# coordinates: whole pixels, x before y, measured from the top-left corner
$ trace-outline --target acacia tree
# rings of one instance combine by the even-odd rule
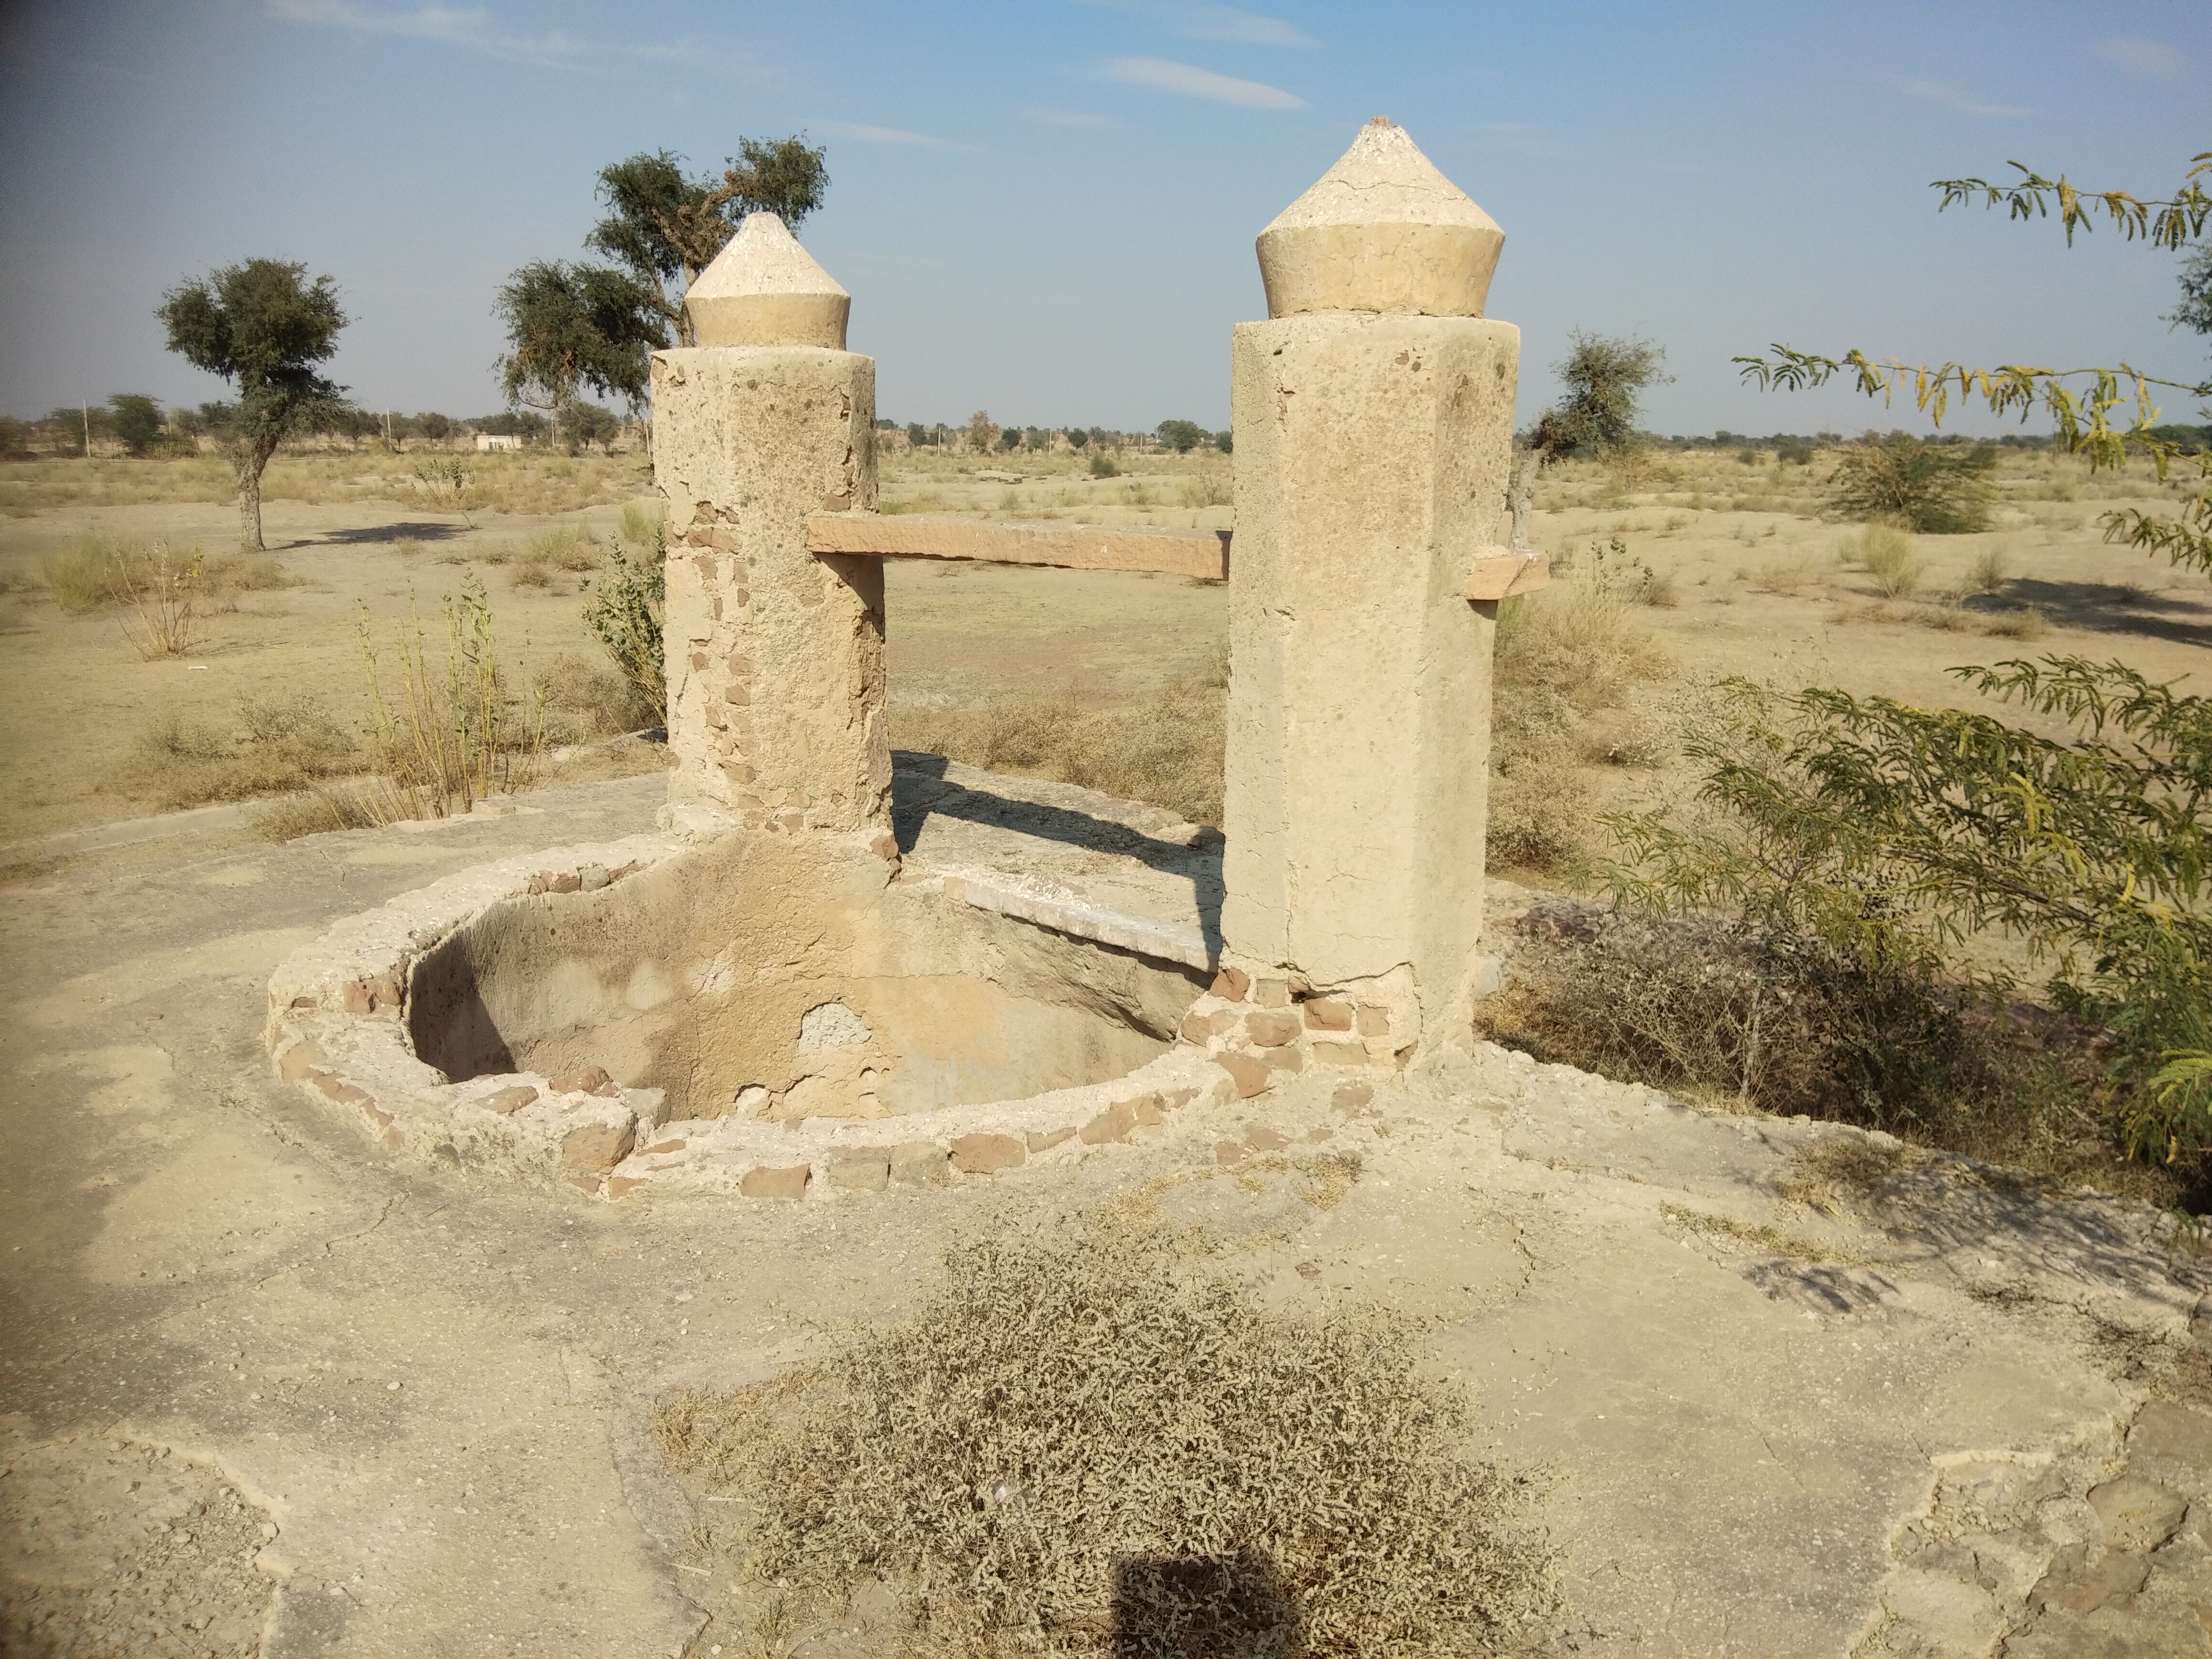
[[[2053,964],[2053,1000],[2100,1021],[2111,1034],[2106,1088],[2127,1152],[2172,1163],[2212,1158],[2212,697],[2179,695],[2117,662],[2062,657],[1952,671],[1975,689],[2072,728],[2063,738],[1968,714],[1815,689],[1778,700],[1739,685],[1735,715],[1690,749],[1711,766],[1701,796],[1721,810],[1719,829],[1686,833],[1656,814],[1609,820],[1632,858],[1610,872],[1615,894],[1656,909],[1729,911],[1776,961],[1822,965],[1828,981],[1875,1006],[1875,990],[1917,982],[1930,995],[1948,947],[1981,927],[2010,933]],[[2162,380],[2126,365],[2077,368],[1909,365],[1852,350],[1831,358],[1779,344],[1736,362],[1760,386],[1816,386],[1841,375],[1885,402],[1905,391],[1939,425],[1954,396],[2000,414],[2048,411],[2062,452],[2086,454],[2094,471],[2148,457],[2163,480],[2181,453],[2156,432],[2155,387],[2212,399],[2212,384]],[[2148,202],[2120,191],[2087,192],[2020,166],[2018,183],[1938,179],[1944,208],[1980,201],[2028,221],[2057,211],[2069,242],[2106,214],[2125,238],[2178,249],[2203,230],[2212,204],[2198,180],[2212,170],[2211,153],[2197,156],[2173,198]],[[2174,518],[2126,508],[2103,514],[2105,538],[2212,571],[2212,455],[2198,452],[2199,487]]]
[[[169,290],[155,313],[167,331],[167,346],[191,363],[231,382],[238,395],[222,433],[234,465],[238,490],[242,547],[263,551],[260,483],[266,466],[282,439],[328,417],[340,406],[344,389],[318,374],[314,366],[328,360],[348,319],[340,307],[333,278],[325,275],[307,282],[305,264],[255,258]]]
[[[1540,416],[1528,447],[1540,465],[1571,455],[1606,457],[1634,447],[1642,394],[1650,386],[1673,380],[1664,370],[1665,349],[1634,336],[1607,337],[1577,330],[1570,335],[1571,349],[1567,359],[1553,368],[1565,387],[1561,399]]]
[[[509,402],[546,410],[557,421],[586,386],[635,405],[647,397],[651,350],[667,343],[651,291],[627,274],[603,267],[538,260],[519,269],[499,293],[495,307],[507,329],[511,349],[499,360],[502,389]]]
[[[740,139],[738,157],[727,159],[722,177],[686,178],[682,159],[665,150],[635,155],[602,169],[597,194],[610,210],[586,240],[587,246],[614,258],[637,281],[651,288],[655,310],[684,347],[696,343],[681,297],[750,212],[773,211],[795,234],[805,219],[819,208],[829,183],[825,149],[806,146],[802,134],[780,139]]]

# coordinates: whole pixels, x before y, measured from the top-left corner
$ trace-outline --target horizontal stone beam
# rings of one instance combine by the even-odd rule
[[[1471,601],[1492,602],[1549,585],[1549,555],[1539,552],[1530,556],[1503,549],[1492,549],[1474,560],[1466,590],[1466,598]]]
[[[1170,574],[1216,580],[1226,580],[1231,532],[1121,529],[1076,526],[996,524],[958,518],[864,513],[823,513],[807,518],[807,545],[811,553],[885,557],[960,560],[1066,568]]]

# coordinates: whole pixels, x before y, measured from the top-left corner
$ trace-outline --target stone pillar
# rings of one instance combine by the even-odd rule
[[[1231,667],[1227,757],[1224,934],[1229,960],[1249,971],[1333,990],[1378,981],[1415,994],[1425,1035],[1463,1026],[1481,922],[1495,606],[1464,598],[1473,560],[1504,550],[1519,331],[1481,316],[1504,233],[1396,128],[1378,118],[1328,172],[1257,239],[1271,316],[1234,330],[1232,397],[1237,523],[1230,574]]]
[[[698,345],[653,355],[653,471],[668,534],[665,634],[672,769],[664,826],[697,835],[726,830],[857,832],[890,856],[890,757],[884,716],[883,590],[879,560],[811,555],[805,544],[809,514],[875,507],[873,360],[843,349],[849,298],[771,214],[753,214],[691,287],[686,301]]]

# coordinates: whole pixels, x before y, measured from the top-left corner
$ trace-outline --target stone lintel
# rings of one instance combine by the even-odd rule
[[[1231,532],[1113,529],[1082,526],[993,524],[963,519],[865,513],[821,513],[808,517],[807,549],[816,554],[969,561],[1063,568],[1167,574],[1218,580],[1226,579]]]

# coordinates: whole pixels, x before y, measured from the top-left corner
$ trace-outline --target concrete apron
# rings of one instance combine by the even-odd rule
[[[276,963],[339,917],[493,858],[644,832],[660,792],[657,777],[542,793],[514,818],[372,832],[21,882],[5,890],[9,1158],[0,1165],[5,1592],[12,1614],[73,1572],[94,1583],[154,1534],[115,1533],[125,1463],[153,1445],[247,1499],[258,1553],[243,1607],[273,1655],[699,1653],[738,1634],[713,1619],[723,1589],[683,1541],[691,1517],[650,1449],[649,1407],[668,1389],[758,1377],[854,1325],[897,1318],[936,1288],[936,1255],[956,1227],[1018,1224],[1147,1189],[1174,1219],[1210,1222],[1238,1244],[1258,1295],[1291,1312],[1384,1299],[1420,1321],[1437,1364],[1468,1382],[1499,1455],[1554,1471],[1550,1519],[1566,1564],[1574,1651],[1628,1656],[1996,1652],[2113,1652],[2202,1651],[2212,1420],[2185,1398],[2198,1291],[2139,1208],[2034,1194],[1966,1170],[1921,1171],[1832,1215],[1778,1195],[1800,1150],[1850,1131],[1694,1113],[1655,1095],[1475,1046],[1353,1091],[1316,1068],[1252,1101],[1199,1109],[1135,1132],[1117,1156],[836,1206],[680,1196],[617,1204],[441,1173],[390,1156],[272,1077],[261,1042],[264,990]],[[228,1539],[179,1515],[161,1540],[171,1560]],[[1345,1153],[1361,1169],[1339,1202],[1322,1179]]]

